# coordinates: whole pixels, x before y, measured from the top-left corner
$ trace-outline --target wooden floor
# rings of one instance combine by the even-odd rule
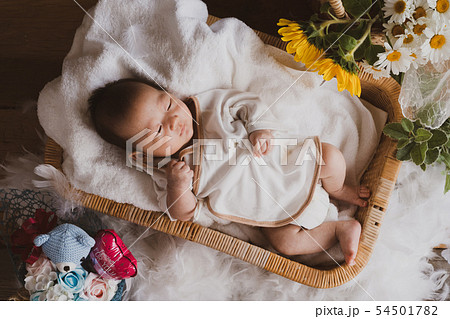
[[[0,43],[8,46],[8,50],[0,50],[0,131],[0,165],[8,158],[13,158],[25,153],[24,149],[36,154],[43,149],[38,132],[43,132],[37,120],[36,105],[38,94],[45,84],[60,75],[63,58],[70,48],[74,32],[82,20],[84,13],[72,0],[2,0],[0,7]],[[291,19],[309,17],[312,11],[318,7],[315,1],[269,0],[204,0],[208,7],[209,13],[219,17],[237,17],[253,28],[273,35],[277,34],[276,21],[281,17]],[[20,285],[15,276],[11,262],[5,246],[0,243],[0,300],[5,300],[16,292]],[[449,264],[441,258],[431,261],[435,267],[450,270]],[[77,0],[82,7],[88,8],[95,4],[96,0]]]

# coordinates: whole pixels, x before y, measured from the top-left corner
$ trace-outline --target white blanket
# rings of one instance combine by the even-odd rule
[[[88,12],[93,17],[86,16],[76,33],[72,47],[64,62],[61,76],[46,85],[39,96],[38,105],[38,117],[47,135],[55,140],[64,150],[63,170],[70,181],[77,188],[120,202],[127,202],[145,209],[158,210],[151,180],[147,175],[125,166],[125,152],[103,141],[94,130],[87,108],[87,100],[93,90],[115,80],[126,77],[136,76],[154,80],[181,98],[213,88],[232,88],[257,93],[271,108],[281,121],[288,121],[299,129],[298,135],[319,135],[322,141],[332,143],[341,149],[347,161],[349,182],[355,183],[372,156],[380,131],[375,128],[383,124],[382,120],[376,124],[357,98],[351,96],[346,92],[337,92],[335,80],[320,86],[321,77],[313,73],[289,69],[278,62],[273,56],[273,50],[264,45],[251,29],[239,20],[231,18],[219,21],[210,27],[205,23],[208,13],[204,3],[197,0],[138,0],[132,1],[116,0],[112,1],[101,1]],[[287,90],[295,80],[294,86]]]

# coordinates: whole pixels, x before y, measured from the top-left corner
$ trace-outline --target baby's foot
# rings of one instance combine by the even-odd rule
[[[339,223],[336,229],[336,235],[345,258],[346,263],[350,266],[355,265],[355,260],[357,253],[360,235],[361,233],[361,226],[359,222],[355,220],[346,220]]]
[[[337,200],[341,200],[346,202],[352,204],[362,207],[366,207],[368,203],[365,199],[369,198],[371,194],[370,190],[365,186],[359,185],[361,186],[352,186],[344,184],[340,190],[333,192],[329,192],[329,196]]]

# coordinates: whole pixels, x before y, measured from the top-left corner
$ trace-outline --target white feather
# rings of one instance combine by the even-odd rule
[[[146,52],[146,44],[148,40],[145,36],[144,26],[141,24],[131,24],[130,22],[130,26],[124,30],[121,36],[120,41],[123,48],[134,58],[139,58],[145,56]]]

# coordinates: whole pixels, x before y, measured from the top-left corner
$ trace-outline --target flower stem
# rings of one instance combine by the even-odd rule
[[[361,38],[359,39],[358,40],[356,45],[352,50],[348,52],[348,55],[352,55],[352,57],[354,53],[361,45],[370,34],[371,28],[374,22],[378,19],[379,15],[377,15],[372,19],[370,19],[367,27],[365,32]]]

